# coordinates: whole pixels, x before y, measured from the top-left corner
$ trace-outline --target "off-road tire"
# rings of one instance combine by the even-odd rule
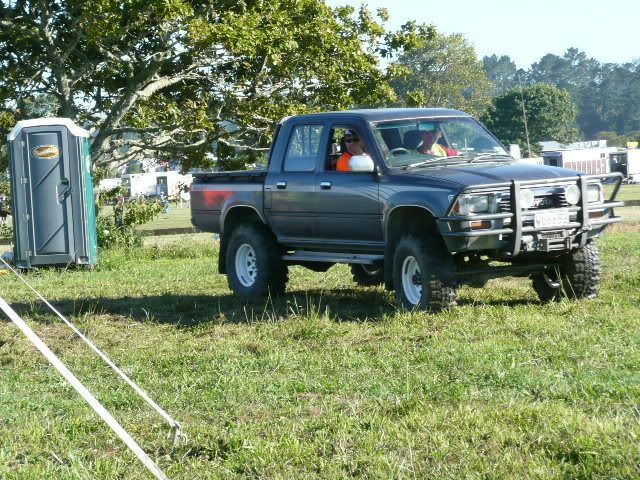
[[[591,241],[583,247],[572,252],[565,254],[560,260],[558,267],[548,271],[534,275],[532,285],[542,302],[558,301],[563,298],[579,299],[586,298],[594,298],[598,295],[601,275],[599,252],[596,241]]]
[[[226,269],[229,288],[238,296],[246,299],[261,297],[269,294],[276,295],[284,293],[288,279],[288,268],[281,258],[281,249],[278,245],[273,234],[263,224],[251,223],[241,225],[233,231],[229,240],[226,258]]]
[[[410,235],[405,235],[399,241],[394,252],[393,263],[393,274],[394,288],[398,302],[402,308],[410,310],[424,310],[432,312],[437,312],[455,305],[458,292],[458,283],[456,277],[456,268],[453,259],[442,243],[434,239],[423,239]],[[415,275],[409,274],[413,267]]]
[[[354,282],[361,286],[376,286],[384,283],[384,269],[382,265],[373,265],[351,264],[351,271]]]

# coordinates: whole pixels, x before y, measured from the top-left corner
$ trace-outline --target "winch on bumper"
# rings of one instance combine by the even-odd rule
[[[503,257],[514,257],[522,253],[539,252],[567,251],[584,246],[589,238],[599,235],[606,225],[621,221],[621,217],[615,216],[612,208],[623,206],[623,202],[614,201],[622,181],[622,175],[618,172],[609,174],[587,175],[541,180],[520,181],[467,187],[456,196],[447,215],[438,219],[439,227],[450,252],[487,251],[497,251]],[[615,186],[609,198],[605,202],[601,180],[616,181]]]

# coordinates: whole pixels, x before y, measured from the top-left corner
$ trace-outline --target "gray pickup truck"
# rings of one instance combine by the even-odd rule
[[[543,302],[561,298],[590,298],[596,296],[600,281],[600,260],[596,241],[607,225],[621,220],[612,210],[623,203],[614,200],[623,177],[618,173],[587,175],[561,168],[517,162],[482,124],[464,112],[445,109],[375,109],[309,114],[284,118],[277,126],[266,170],[196,174],[191,189],[192,224],[202,230],[220,234],[219,272],[226,273],[231,291],[243,298],[285,292],[289,265],[302,265],[316,271],[324,271],[336,263],[350,263],[355,282],[362,285],[384,284],[388,290],[394,290],[402,308],[437,311],[455,304],[459,285],[484,286],[488,279],[509,276],[531,277],[534,290]],[[614,183],[609,199],[604,196],[603,183]]]

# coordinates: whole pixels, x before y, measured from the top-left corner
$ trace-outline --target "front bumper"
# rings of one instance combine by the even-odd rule
[[[608,224],[620,222],[622,218],[614,214],[613,207],[622,207],[624,202],[614,201],[622,181],[622,175],[616,172],[611,174],[583,175],[545,180],[520,181],[516,180],[506,183],[472,186],[466,188],[458,195],[486,193],[509,190],[509,210],[498,213],[472,214],[460,216],[451,213],[438,219],[439,228],[450,252],[463,252],[488,250],[497,251],[504,257],[514,257],[523,253],[536,252],[568,251],[585,245],[589,238],[599,235]],[[524,210],[520,203],[520,192],[522,188],[547,187],[570,184],[574,181],[582,191],[578,205],[555,208]],[[609,198],[603,202],[587,203],[587,186],[589,182],[607,180],[617,182]],[[542,214],[564,219],[561,223],[553,222],[549,225],[541,225],[535,217]]]

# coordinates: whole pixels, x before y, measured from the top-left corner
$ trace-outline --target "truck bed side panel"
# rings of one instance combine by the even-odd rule
[[[262,171],[257,172],[247,171],[245,172],[236,172],[209,174],[197,176],[191,186],[190,194],[191,200],[191,220],[193,225],[203,231],[218,233],[222,231],[224,217],[229,210],[235,207],[246,206],[251,207],[262,219],[263,195],[263,188],[266,172]]]

